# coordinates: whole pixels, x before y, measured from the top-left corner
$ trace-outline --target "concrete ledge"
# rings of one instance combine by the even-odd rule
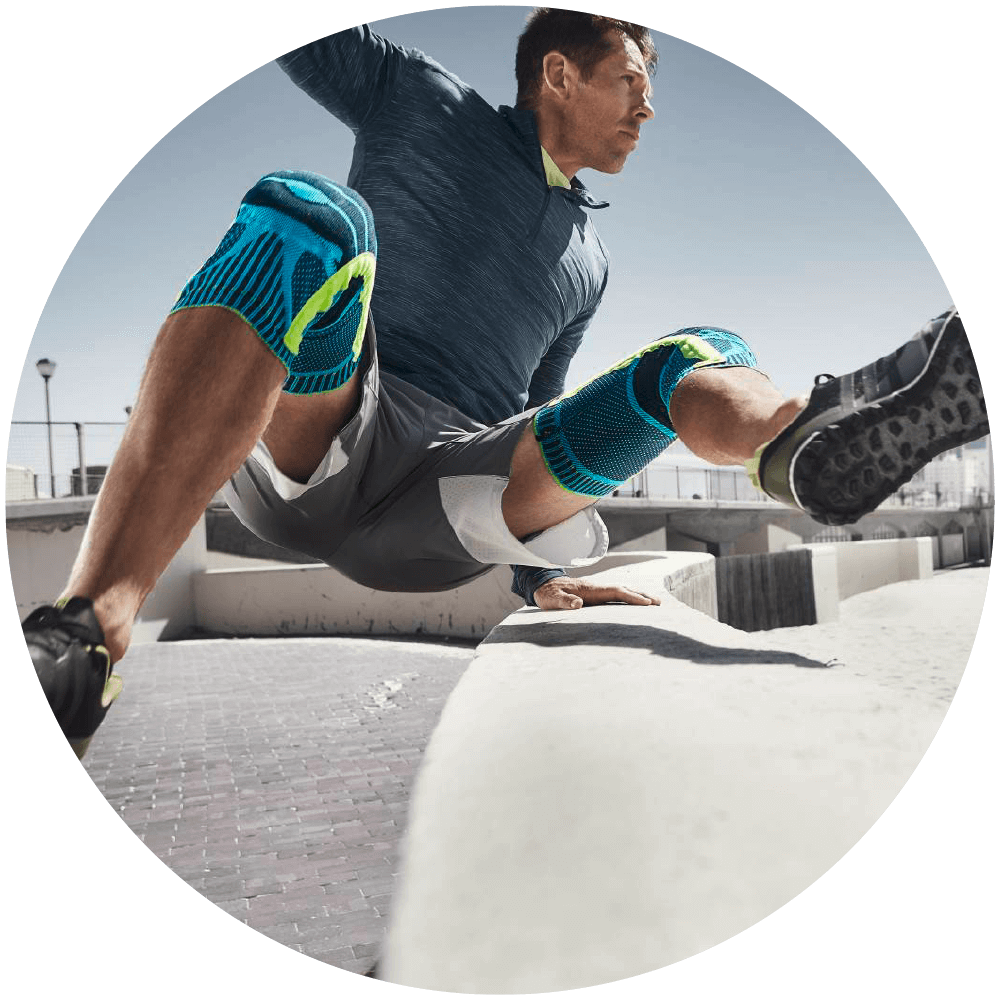
[[[480,640],[497,622],[524,603],[510,592],[510,570],[501,567],[460,588],[437,593],[384,593],[360,586],[326,565],[294,565],[252,569],[212,570],[195,575],[193,584],[198,626],[211,631],[237,635],[433,635]]]
[[[711,617],[718,618],[718,607],[715,557],[703,552],[676,551],[634,551],[622,549],[610,552],[594,566],[570,571],[568,575],[576,577],[586,576],[590,577],[608,570],[631,567],[626,573],[619,572],[608,578],[618,583],[648,592],[650,588],[658,592],[661,588],[682,603]],[[654,561],[657,565],[649,566],[643,565]]]
[[[829,869],[867,830],[905,783],[940,723],[945,706],[932,697],[922,702],[853,668],[827,668],[827,656],[732,629],[678,602],[662,586],[660,608],[599,607],[566,614],[524,609],[509,616],[484,642],[453,692],[429,744],[411,805],[403,868],[380,972],[394,983],[442,991],[497,994],[547,992],[607,983],[663,967],[717,944],[773,912]],[[646,587],[669,570],[654,560],[623,567]]]
[[[238,635],[299,635],[314,634],[421,635],[444,636],[479,640],[524,602],[510,592],[510,569],[501,567],[460,588],[436,593],[386,593],[359,586],[327,566],[292,565],[250,569],[212,570],[195,575],[193,583],[198,626],[212,631]],[[614,581],[641,588],[663,589],[665,576],[671,573],[678,596],[711,614],[714,610],[714,559],[710,556],[692,553],[613,553],[594,566],[575,575],[587,575],[614,566]]]
[[[97,498],[92,496],[86,497],[61,497],[54,500],[10,500],[4,503],[4,518],[8,525],[15,521],[28,522],[46,518],[70,519],[67,523],[71,523],[72,519],[82,518],[86,522]]]

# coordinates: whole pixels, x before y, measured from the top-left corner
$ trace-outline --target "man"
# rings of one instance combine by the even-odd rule
[[[766,492],[829,523],[846,523],[871,510],[935,454],[988,432],[969,344],[954,310],[940,317],[900,350],[855,374],[819,384],[810,397],[785,400],[757,368],[755,355],[736,333],[709,327],[690,328],[656,340],[575,392],[563,394],[566,368],[601,300],[609,269],[590,213],[603,208],[576,177],[584,167],[618,173],[654,116],[650,76],[657,56],[645,27],[586,14],[542,8],[518,41],[518,106],[495,110],[435,62],[359,28],[322,39],[278,60],[293,81],[356,132],[356,148],[347,188],[305,171],[268,174],[249,191],[219,248],[182,290],[154,345],[128,429],[94,509],[82,549],[60,603],[29,615],[24,631],[43,687],[66,735],[81,754],[121,687],[111,667],[124,655],[138,608],[219,487],[242,521],[263,538],[322,559],[356,581],[385,591],[453,588],[502,562],[515,565],[514,589],[542,609],[569,609],[610,601],[655,605],[650,596],[564,576],[562,566],[592,563],[606,551],[607,535],[592,505],[640,470],[678,436],[701,457],[721,463],[745,462]]]

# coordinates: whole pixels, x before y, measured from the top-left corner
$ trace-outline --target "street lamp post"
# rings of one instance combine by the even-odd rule
[[[50,497],[55,500],[55,480],[53,456],[52,428],[49,391],[49,381],[56,368],[56,363],[47,358],[43,358],[36,363],[36,367],[44,382],[45,390],[46,418],[50,480]]]

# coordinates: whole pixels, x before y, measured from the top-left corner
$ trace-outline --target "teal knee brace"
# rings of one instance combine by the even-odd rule
[[[670,398],[683,376],[701,367],[756,367],[757,358],[738,334],[711,328],[688,328],[653,343],[579,388],[542,407],[534,417],[534,431],[546,463],[556,482],[572,493],[600,497],[611,493],[656,458],[677,436],[669,417]]]
[[[377,244],[371,211],[359,194],[315,174],[304,172],[279,172],[265,176],[245,196],[234,221],[214,254],[186,284],[171,312],[202,306],[219,306],[230,310],[246,321],[288,370],[284,391],[300,394],[322,393],[342,386],[356,370],[361,355],[375,270]]]

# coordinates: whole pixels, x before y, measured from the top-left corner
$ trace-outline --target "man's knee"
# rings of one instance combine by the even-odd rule
[[[171,311],[213,304],[230,310],[246,321],[281,362],[288,374],[284,387],[287,392],[310,394],[335,389],[345,384],[358,367],[375,271],[377,241],[370,207],[356,192],[312,173],[286,171],[265,175],[245,196],[234,221],[214,254],[188,282]]]

